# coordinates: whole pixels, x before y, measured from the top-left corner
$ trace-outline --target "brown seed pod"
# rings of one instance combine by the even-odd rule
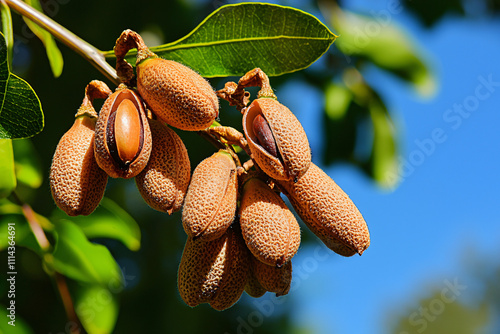
[[[290,110],[273,98],[260,98],[253,101],[246,109],[243,116],[243,127],[253,158],[264,172],[271,177],[278,180],[296,180],[302,176],[307,170],[311,161],[311,154],[308,139],[300,123]],[[275,154],[272,149],[278,149]]]
[[[71,216],[80,215],[88,215],[95,210],[103,196],[107,182],[107,175],[96,163],[93,150],[94,142],[94,132],[97,115],[92,104],[94,98],[105,98],[112,93],[104,82],[94,80],[88,84],[85,90],[85,96],[76,116],[73,126],[66,132],[60,140],[55,152],[50,170],[50,186],[52,195],[58,207]]]
[[[130,178],[137,175],[143,170],[147,163],[151,152],[151,133],[144,109],[142,101],[135,91],[120,86],[117,91],[107,98],[101,109],[96,126],[95,148],[94,148],[96,160],[100,167],[108,173],[108,175],[114,178]]]
[[[153,113],[169,125],[184,130],[193,131],[202,130],[210,126],[218,116],[219,103],[216,95],[210,84],[197,73],[189,68],[177,62],[154,57],[150,57],[139,62],[137,66],[137,90]]]
[[[288,262],[296,253],[300,244],[300,228],[294,216],[280,197],[280,196],[273,191],[262,181],[256,178],[251,178],[244,184],[242,192],[239,214],[242,234],[247,246],[253,255],[262,262],[272,266],[281,266]]]
[[[165,212],[170,214],[181,209],[190,179],[190,162],[187,150],[179,136],[171,129],[159,121],[153,120],[149,120],[153,145],[150,157],[147,166],[135,178],[136,184],[142,196],[148,205],[156,210]]]
[[[178,272],[178,287],[181,297],[189,306],[193,307],[203,303],[209,303],[212,308],[222,310],[229,308],[240,298],[247,280],[249,263],[249,255],[243,241],[238,226],[232,225],[222,237],[211,241],[204,241],[200,239],[194,240],[190,237],[187,239]]]
[[[343,256],[351,256],[357,253],[361,255],[368,247],[370,243],[370,238],[367,226],[360,212],[345,192],[323,171],[312,163],[306,174],[296,182],[279,182],[296,211],[307,225],[330,249]]]
[[[292,277],[292,261],[287,262],[283,267],[279,268],[265,264],[260,261],[254,257],[251,258],[253,269],[254,274],[260,284],[265,290],[276,293],[276,296],[280,296],[288,294],[290,288]]]
[[[237,199],[237,176],[235,163],[230,155],[222,151],[219,151],[199,164],[194,171],[192,177],[186,196],[182,213],[182,221],[184,229],[189,236],[195,238],[200,238],[206,240],[212,240],[221,236],[231,224],[235,218]]]
[[[264,295],[267,290],[260,284],[255,274],[255,269],[253,264],[254,260],[250,259],[250,263],[247,281],[245,287],[245,292],[252,297],[257,298],[258,298]]]
[[[50,186],[53,198],[59,208],[71,216],[82,215],[88,215],[93,212],[100,202],[104,194],[107,182],[107,175],[104,171],[100,169],[95,160],[93,151],[94,139],[94,129],[96,120],[86,116],[80,116],[75,121],[73,125],[63,136],[59,142],[55,152],[50,170]]]

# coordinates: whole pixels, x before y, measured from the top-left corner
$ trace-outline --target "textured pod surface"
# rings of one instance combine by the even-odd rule
[[[119,89],[108,97],[105,102],[100,111],[95,132],[95,141],[94,150],[97,163],[110,176],[114,178],[130,178],[140,173],[146,166],[152,149],[151,134],[149,126],[141,99],[135,92],[129,89]],[[135,128],[130,133],[134,133],[140,136],[137,148],[137,152],[133,154],[134,158],[127,162],[123,161],[119,154],[121,146],[127,147],[132,143],[137,143],[137,138],[127,138],[127,136],[116,136],[115,131],[115,123],[117,115],[117,111],[124,100],[130,101],[137,111],[137,121],[135,127],[140,126],[140,129]],[[121,138],[126,141],[122,143],[116,140]],[[116,124],[125,124],[119,120]]]
[[[171,129],[159,121],[153,120],[149,120],[153,145],[150,157],[147,165],[141,173],[136,176],[136,184],[142,196],[148,205],[156,210],[171,213],[180,210],[190,181],[190,162],[187,150],[180,137]]]
[[[278,180],[292,180],[300,178],[307,170],[311,162],[311,154],[308,140],[301,124],[292,112],[285,106],[273,99],[269,98],[261,98],[253,101],[246,110],[243,117],[243,127],[253,158],[264,172],[271,177]],[[258,115],[262,115],[269,125],[276,143],[279,153],[278,157],[274,156],[268,152],[260,145],[257,137],[254,131],[254,120]]]
[[[263,263],[255,258],[251,258],[254,274],[260,284],[265,290],[276,293],[276,296],[280,296],[288,294],[290,288],[292,277],[292,261],[287,262],[283,267],[279,268],[272,266],[267,265]]]
[[[93,148],[94,144],[94,134],[95,120],[85,116],[77,118],[71,128],[64,134],[59,143],[54,154],[50,171],[50,186],[53,198],[59,208],[66,212],[69,216],[82,215],[88,215],[94,211],[103,197],[107,181],[107,175],[104,171],[100,169],[95,160]]]
[[[243,187],[240,206],[240,223],[243,237],[251,253],[259,260],[271,266],[282,266],[292,258],[296,253],[300,244],[300,227],[294,216],[279,195],[274,192],[262,181],[256,178],[252,178],[245,183]]]
[[[250,296],[255,298],[259,298],[265,294],[267,290],[260,284],[255,274],[255,270],[253,262],[254,260],[250,259],[250,266],[247,281],[245,287],[245,292]]]
[[[229,228],[223,236],[212,241],[194,240],[190,237],[187,239],[178,272],[178,289],[183,300],[192,307],[202,303],[208,303],[217,310],[223,310],[233,305],[240,297],[244,289],[248,274],[249,260],[248,252],[241,237],[239,229],[234,225]]]
[[[185,232],[191,237],[212,240],[220,237],[231,224],[235,218],[237,199],[237,180],[236,167],[232,157],[225,153],[219,152],[202,161],[193,172],[192,179],[187,192],[182,213],[182,221]]]
[[[202,130],[210,126],[218,116],[219,103],[216,95],[210,84],[197,73],[189,68],[177,62],[158,58],[149,58],[137,64],[137,87],[138,91],[150,109],[161,119],[168,124],[177,128],[190,131]]]
[[[293,206],[302,219],[308,226],[330,249],[343,256],[351,256],[357,253],[361,255],[370,245],[370,238],[368,228],[360,212],[345,192],[323,171],[312,163],[307,173],[296,182],[279,182],[286,192]]]

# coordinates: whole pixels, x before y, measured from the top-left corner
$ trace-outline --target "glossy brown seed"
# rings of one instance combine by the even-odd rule
[[[219,238],[211,241],[204,241],[200,239],[194,240],[190,237],[187,239],[178,272],[178,287],[181,297],[189,306],[193,307],[203,303],[209,303],[212,308],[219,310],[226,309],[231,306],[240,298],[247,280],[249,263],[248,251],[245,246],[237,226],[229,227],[225,234]]]
[[[108,176],[104,171],[100,169],[95,160],[93,151],[94,139],[95,118],[91,118],[87,116],[79,116],[74,122],[73,126],[63,135],[55,151],[50,170],[50,186],[53,198],[59,208],[71,216],[82,215],[88,215],[94,211],[103,197],[106,186]]]
[[[311,154],[308,139],[300,123],[289,109],[274,99],[270,98],[260,98],[253,101],[246,109],[243,116],[243,127],[253,158],[261,169],[268,175],[273,178],[279,180],[296,180],[302,176],[307,170],[311,161]],[[254,121],[260,114],[271,130],[277,149],[276,156],[261,145],[263,144],[267,145],[272,140],[264,139],[262,144],[259,140],[258,135],[254,130]],[[264,128],[262,120],[257,120],[257,130],[263,130]]]
[[[119,104],[116,113],[114,128],[115,138],[119,159],[125,164],[130,164],[138,153],[140,149],[141,133],[141,121],[139,113],[137,111],[135,106],[131,100],[125,99]]]
[[[170,214],[181,209],[190,179],[190,162],[187,150],[179,136],[171,129],[160,121],[154,120],[149,120],[152,137],[153,148],[148,163],[144,170],[135,177],[136,184],[142,196],[148,205],[157,210]]]
[[[143,170],[147,163],[150,155],[152,146],[151,141],[151,133],[144,109],[142,101],[138,95],[132,90],[120,87],[117,91],[108,97],[101,109],[98,120],[96,125],[94,150],[97,163],[104,170],[112,177],[130,178],[137,175]]]
[[[370,237],[368,228],[360,212],[348,196],[327,174],[314,164],[312,163],[306,174],[295,183],[290,181],[286,182],[279,182],[296,211],[307,225],[330,249],[343,256],[351,256],[357,253],[361,255],[370,245]]]
[[[137,66],[137,90],[153,113],[169,125],[184,130],[192,131],[201,130],[209,127],[218,116],[219,103],[216,95],[210,84],[197,73],[189,68],[177,62],[155,57],[151,57],[139,62]]]
[[[236,167],[232,157],[228,154],[220,151],[200,163],[193,172],[192,178],[186,196],[182,213],[182,221],[185,232],[191,237],[207,240],[212,240],[221,236],[231,224],[235,218],[237,199],[237,180]]]
[[[300,228],[294,216],[280,197],[280,196],[273,191],[262,181],[256,178],[252,178],[243,185],[239,214],[240,216],[240,223],[243,237],[249,249],[254,256],[262,262],[272,266],[282,266],[292,258],[298,250],[300,243]]]
[[[257,141],[262,147],[274,157],[279,158],[276,143],[269,125],[263,116],[260,114],[254,118],[253,123],[253,129],[255,136],[256,134]]]

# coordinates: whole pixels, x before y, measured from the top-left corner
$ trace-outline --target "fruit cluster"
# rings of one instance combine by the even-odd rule
[[[312,163],[308,139],[300,123],[290,110],[279,102],[273,92],[266,74],[257,68],[244,75],[238,83],[228,82],[223,89],[215,92],[207,81],[187,67],[176,62],[159,58],[147,48],[139,35],[127,29],[116,42],[117,73],[122,83],[113,94],[103,82],[93,81],[86,87],[84,99],[71,129],[61,138],[54,155],[50,173],[50,186],[55,203],[69,215],[87,215],[93,212],[103,197],[108,177],[135,178],[138,189],[150,207],[169,214],[182,209],[182,226],[188,235],[178,272],[178,286],[181,297],[190,306],[208,302],[213,309],[222,310],[232,306],[245,290],[252,297],[261,297],[267,290],[281,296],[289,292],[292,274],[292,259],[300,246],[300,228],[298,222],[279,194],[285,194],[303,221],[330,249],[343,256],[361,255],[370,244],[369,233],[363,217],[348,196],[318,167]],[[182,130],[199,132],[218,146],[219,150],[199,164],[192,173],[187,151],[181,139],[167,124]],[[242,133],[233,128],[213,125],[219,110],[218,97],[226,100],[242,112]],[[136,75],[125,57],[128,51],[137,47]],[[244,89],[251,86],[261,87],[257,97],[250,103],[250,94]],[[98,115],[91,104],[95,98],[106,99]],[[235,146],[244,150],[251,159],[241,164]]]

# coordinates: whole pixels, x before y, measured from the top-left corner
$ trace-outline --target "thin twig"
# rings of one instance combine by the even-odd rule
[[[115,84],[118,85],[120,82],[115,70],[111,65],[107,63],[101,51],[92,45],[80,38],[70,31],[45,15],[20,0],[5,0],[8,6],[46,30],[63,43],[86,59],[88,61],[104,75]]]

